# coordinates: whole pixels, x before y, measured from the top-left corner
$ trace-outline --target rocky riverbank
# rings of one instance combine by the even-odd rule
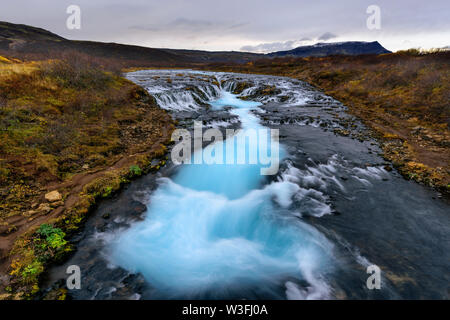
[[[91,63],[89,58],[75,54],[65,60],[28,62],[4,58],[0,63],[0,122],[1,126],[0,159],[0,298],[5,299],[24,299],[32,297],[39,289],[39,280],[49,265],[62,259],[72,252],[73,246],[66,240],[77,231],[99,199],[109,197],[132,179],[152,170],[157,170],[165,164],[166,145],[170,142],[171,133],[174,128],[172,119],[166,112],[158,108],[154,100],[146,91],[125,79]]]

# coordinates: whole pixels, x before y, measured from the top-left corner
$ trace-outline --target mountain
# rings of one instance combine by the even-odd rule
[[[370,42],[350,41],[348,42],[326,43],[318,43],[314,45],[308,46],[301,46],[291,50],[285,51],[281,51],[270,53],[267,56],[274,57],[294,56],[299,57],[319,56],[340,55],[350,55],[373,54],[377,54],[390,53],[390,51],[386,49],[377,42],[378,41]]]
[[[321,43],[311,46],[305,46],[286,51],[274,52],[266,55],[253,53],[229,51],[221,51],[213,52],[209,51],[153,48],[131,45],[90,41],[69,40],[51,32],[37,27],[0,21],[0,50],[14,52],[27,55],[49,57],[56,56],[60,53],[69,50],[75,50],[96,57],[120,60],[124,65],[137,67],[154,66],[162,67],[167,66],[175,67],[180,66],[186,67],[209,63],[243,63],[259,59],[266,58],[289,56],[305,57],[310,56],[345,55],[378,54],[391,52],[384,48],[377,42],[357,42]]]
[[[13,48],[22,43],[47,40],[60,41],[65,40],[65,39],[55,34],[43,29],[20,24],[16,24],[5,22],[0,21],[0,48],[5,49],[9,47],[13,47]]]
[[[113,43],[109,43],[90,41],[69,40],[43,29],[21,24],[16,24],[0,21],[0,50],[9,51],[13,51],[24,54],[33,55],[58,53],[67,50],[77,50],[95,57],[118,59],[129,62],[128,65],[139,66],[187,66],[201,63],[220,62],[243,62],[252,61],[265,55],[241,52],[214,52],[195,50],[163,49]]]

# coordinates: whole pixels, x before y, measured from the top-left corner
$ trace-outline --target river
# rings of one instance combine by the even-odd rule
[[[260,133],[267,129],[279,129],[279,143],[273,139],[255,151],[271,154],[275,145],[279,151],[279,157],[273,159],[279,169],[274,175],[261,175],[262,164],[216,164],[198,163],[175,165],[170,161],[160,172],[140,178],[113,198],[103,202],[90,218],[82,232],[72,239],[79,249],[65,265],[52,267],[46,287],[61,285],[67,265],[78,264],[82,271],[82,289],[69,293],[75,299],[391,299],[448,298],[450,259],[450,236],[449,205],[434,191],[404,179],[381,158],[378,144],[369,138],[366,129],[359,121],[346,113],[346,107],[303,82],[280,77],[174,70],[149,70],[129,73],[128,78],[147,89],[156,99],[160,107],[169,111],[182,127],[191,132],[196,119],[205,129],[217,128],[223,132],[228,128],[257,131],[256,141],[262,140]],[[377,265],[381,271],[381,289],[369,289],[366,284],[369,265]],[[195,151],[191,158],[212,150],[217,141]],[[250,139],[245,145],[231,144],[249,153]],[[243,90],[232,93],[243,82]]]

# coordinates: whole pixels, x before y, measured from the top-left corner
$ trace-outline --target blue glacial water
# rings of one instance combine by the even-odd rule
[[[245,292],[253,292],[248,296],[271,298],[286,298],[291,289],[305,298],[328,298],[329,290],[324,278],[331,270],[332,244],[314,228],[298,219],[289,209],[293,196],[300,187],[286,179],[270,180],[259,171],[263,165],[259,164],[184,164],[172,178],[160,178],[158,189],[151,196],[144,221],[136,223],[118,236],[110,247],[110,261],[130,271],[142,274],[154,290],[156,298],[229,298],[246,296]],[[241,100],[231,93],[222,90],[219,97],[209,103],[216,111],[228,105],[233,108],[230,112],[238,116],[243,129],[259,130],[264,128],[250,111],[259,107],[259,102]],[[292,283],[302,282],[307,284],[303,291]],[[280,145],[280,162],[286,154]],[[251,143],[249,139],[244,147],[247,152]],[[271,148],[276,141],[270,141],[266,148]]]

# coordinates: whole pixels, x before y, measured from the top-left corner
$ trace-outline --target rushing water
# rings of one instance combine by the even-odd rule
[[[304,83],[287,78],[223,73],[184,71],[139,71],[127,75],[131,80],[143,86],[154,96],[160,107],[168,110],[181,126],[191,131],[195,120],[200,121],[205,129],[212,128],[254,129],[276,128],[280,130],[279,172],[273,176],[261,175],[262,164],[191,164],[175,165],[170,162],[156,174],[149,174],[134,182],[119,195],[102,203],[87,223],[85,229],[73,239],[79,249],[67,263],[53,268],[49,275],[48,288],[60,285],[68,265],[78,264],[82,271],[82,290],[69,292],[74,299],[234,298],[239,299],[325,299],[448,298],[450,278],[450,207],[436,192],[404,179],[395,170],[387,171],[375,140],[360,141],[360,135],[367,136],[364,126],[347,114],[343,105]],[[375,263],[382,271],[381,290],[368,290],[366,268]],[[193,155],[209,153],[217,141],[196,151]],[[248,83],[240,94],[232,94],[238,84]],[[351,132],[349,136],[336,136],[335,131],[345,129]],[[249,152],[250,139],[245,146],[232,144]],[[278,144],[272,139],[265,148],[271,149]]]
[[[140,272],[157,290],[158,297],[200,297],[206,295],[217,297],[244,296],[245,292],[255,292],[257,297],[284,298],[284,285],[290,280],[305,280],[314,286],[311,291],[315,298],[327,297],[327,288],[320,280],[331,253],[331,244],[315,230],[301,221],[287,209],[291,203],[291,198],[300,188],[290,181],[280,181],[267,184],[260,172],[261,164],[185,164],[173,179],[164,178],[161,185],[151,198],[145,221],[135,225],[120,236],[112,246],[112,262],[134,272]],[[210,102],[215,110],[228,106],[234,108],[231,112],[239,117],[243,130],[251,129],[256,130],[263,128],[259,123],[258,118],[250,112],[259,106],[259,102],[239,100],[229,92],[221,91],[218,99]],[[252,142],[248,140],[245,145],[234,143],[235,147],[245,148],[247,152]],[[277,142],[272,141],[268,148]],[[235,156],[241,151],[235,150]]]

